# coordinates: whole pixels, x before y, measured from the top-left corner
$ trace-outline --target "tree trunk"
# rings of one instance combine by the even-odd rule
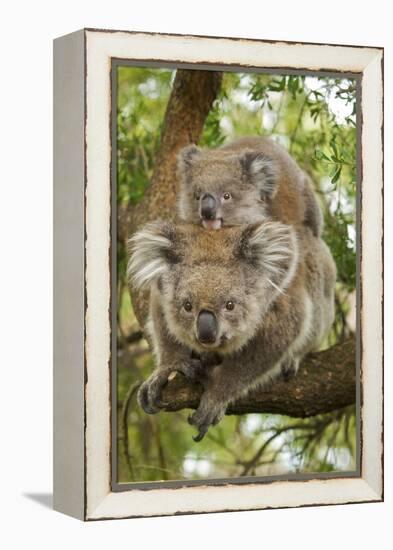
[[[221,87],[222,73],[214,71],[190,70],[178,69],[166,110],[159,150],[156,157],[153,175],[149,186],[142,200],[133,208],[127,208],[119,211],[118,234],[119,238],[123,240],[136,231],[140,225],[159,218],[174,221],[176,217],[176,204],[178,188],[176,160],[178,151],[182,148],[192,143],[198,143],[201,136],[206,118]]]
[[[227,414],[264,413],[278,414],[303,418],[330,412],[355,403],[356,397],[355,339],[350,339],[325,351],[309,354],[303,362],[296,376],[287,382],[281,379],[276,380],[262,390],[254,390],[228,407]],[[162,396],[163,401],[170,404],[165,410],[172,412],[186,408],[196,409],[203,389],[197,385],[191,386],[181,374],[177,374],[167,385]]]

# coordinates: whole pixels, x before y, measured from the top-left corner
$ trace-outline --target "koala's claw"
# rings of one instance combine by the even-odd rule
[[[203,397],[200,404],[196,411],[188,417],[188,423],[198,428],[198,434],[192,438],[197,442],[201,441],[207,432],[210,426],[214,426],[221,420],[225,413],[226,409],[226,404],[213,404],[207,401],[203,402]]]
[[[138,392],[137,398],[140,405],[146,413],[151,414],[155,414],[153,413],[158,412],[153,408],[149,402],[148,393],[148,386],[145,382],[140,388]]]
[[[146,413],[151,414],[157,413],[162,409],[169,405],[161,400],[161,393],[168,380],[168,372],[164,371],[162,372],[155,372],[147,381],[143,383],[138,392],[138,401],[140,405]]]
[[[194,436],[192,436],[192,439],[196,442],[200,442],[204,437],[208,430],[209,426],[202,426],[199,428],[199,432],[198,435]]]

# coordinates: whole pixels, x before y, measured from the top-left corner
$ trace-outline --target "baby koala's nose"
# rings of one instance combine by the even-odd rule
[[[198,314],[197,325],[197,336],[199,341],[204,344],[211,344],[216,341],[217,333],[217,321],[215,315],[211,311],[203,310]]]
[[[214,220],[216,216],[216,212],[217,208],[216,199],[211,194],[205,193],[201,198],[201,217],[206,220]]]

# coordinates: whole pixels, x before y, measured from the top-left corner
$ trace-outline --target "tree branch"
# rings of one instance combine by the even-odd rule
[[[254,390],[228,407],[227,414],[263,413],[280,414],[295,417],[303,418],[330,412],[355,403],[356,393],[355,340],[352,338],[321,352],[310,354],[304,360],[296,376],[287,382],[280,379],[273,382],[262,390]],[[191,386],[181,374],[178,374],[168,383],[163,393],[163,401],[170,404],[166,410],[171,412],[187,408],[195,409],[198,405],[202,389],[197,385]]]

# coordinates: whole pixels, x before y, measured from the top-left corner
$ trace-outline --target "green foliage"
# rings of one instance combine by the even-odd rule
[[[353,80],[299,75],[275,75],[228,72],[224,74],[222,88],[206,120],[200,146],[215,147],[236,137],[248,135],[268,135],[284,146],[311,177],[324,213],[325,223],[324,238],[332,251],[337,265],[336,320],[325,345],[330,346],[349,334],[353,329],[349,322],[356,279],[355,205],[356,201],[356,84]],[[246,415],[235,417],[226,416],[218,426],[211,429],[201,443],[196,444],[191,440],[192,430],[186,420],[188,412],[162,413],[153,417],[145,414],[133,399],[128,418],[128,451],[131,467],[127,463],[119,413],[119,481],[173,479],[214,478],[244,475],[271,475],[284,473],[351,470],[356,466],[356,416],[353,408],[305,420],[292,419],[274,415]],[[118,69],[118,204],[136,203],[142,197],[152,173],[164,115],[175,72],[170,70],[123,67]],[[127,337],[137,329],[129,296],[124,284],[125,254],[123,245],[119,242],[118,275],[119,291],[118,324],[118,396],[120,404],[124,402],[130,385],[147,378],[153,368],[153,360],[144,341],[129,345]]]
[[[118,156],[117,168],[118,182],[118,203],[134,203],[141,199],[151,176],[154,164],[155,153],[159,144],[161,127],[166,106],[170,92],[173,71],[161,69],[153,69],[118,67],[118,76],[117,150]]]
[[[204,129],[200,145],[203,147],[217,147],[221,145],[225,142],[225,136],[222,131],[221,125],[223,105],[226,98],[225,92],[222,92],[218,98],[214,101],[213,106],[208,115],[205,122]]]

